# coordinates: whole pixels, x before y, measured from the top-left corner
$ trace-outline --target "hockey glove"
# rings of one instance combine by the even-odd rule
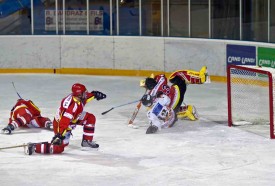
[[[107,96],[103,93],[99,91],[94,91],[90,92],[95,95],[94,96],[96,99],[97,100],[105,99],[106,97]]]
[[[66,138],[59,133],[57,133],[53,138],[51,142],[51,144],[56,145],[61,145],[63,140]]]

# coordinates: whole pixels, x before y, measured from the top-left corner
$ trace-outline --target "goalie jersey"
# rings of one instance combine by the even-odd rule
[[[166,78],[165,75],[161,74],[156,76],[155,79],[157,83],[157,85],[151,90],[150,90],[149,94],[152,96],[156,96],[157,92],[162,92],[169,97],[170,100],[168,105],[173,108],[176,106],[177,102],[179,99],[180,94],[178,89],[177,89],[173,86],[169,86]]]

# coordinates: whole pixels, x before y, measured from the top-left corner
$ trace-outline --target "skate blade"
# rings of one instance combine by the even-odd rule
[[[98,151],[99,148],[83,147],[81,147],[81,151]]]
[[[11,133],[7,130],[2,130],[3,135],[4,134],[6,134],[10,135]]]

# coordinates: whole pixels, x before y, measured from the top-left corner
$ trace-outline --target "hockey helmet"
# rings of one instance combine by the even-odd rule
[[[85,92],[87,91],[86,87],[82,84],[78,83],[75,83],[72,87],[72,92],[73,96],[82,97]]]
[[[153,103],[153,96],[150,95],[150,94],[147,94],[143,95],[143,96],[141,100],[142,104],[147,107],[150,107]]]
[[[152,78],[146,78],[145,81],[145,86],[150,90],[152,90],[157,84],[156,80]]]

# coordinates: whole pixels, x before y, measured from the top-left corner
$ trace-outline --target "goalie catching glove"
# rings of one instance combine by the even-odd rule
[[[106,99],[104,98],[106,98],[106,94],[103,93],[99,91],[92,91],[91,93],[93,94],[96,100]]]

